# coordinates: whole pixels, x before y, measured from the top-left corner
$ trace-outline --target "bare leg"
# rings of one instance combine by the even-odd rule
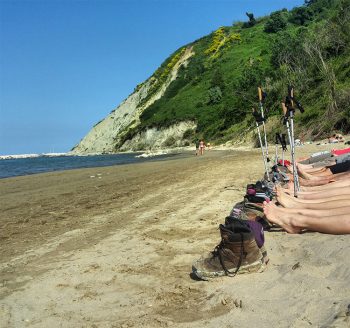
[[[329,173],[325,176],[319,176],[310,174],[303,170],[298,166],[297,168],[299,176],[307,180],[321,180],[325,178],[326,177],[333,177],[333,175],[331,172],[329,175]]]
[[[331,183],[330,186],[329,190],[325,190],[310,192],[299,192],[298,195],[298,199],[315,200],[330,197],[348,195],[350,196],[350,187],[335,188],[331,188]]]
[[[323,177],[328,176],[332,176],[332,174],[333,174],[331,170],[327,168],[323,168],[323,170],[315,171],[311,172],[307,172],[311,175],[314,176]]]
[[[277,206],[272,201],[270,206],[281,213],[290,214],[297,214],[306,216],[323,217],[327,217],[337,215],[344,215],[349,213],[350,209],[349,207],[341,207],[333,209],[315,209],[293,208],[285,208],[281,206]],[[264,206],[265,208],[265,203]]]
[[[276,188],[277,199],[280,204],[287,208],[293,208],[316,209],[329,209],[341,207],[348,206],[350,207],[350,195],[335,196],[327,198],[322,198],[317,200],[313,199],[313,200],[300,199],[292,197],[284,193],[280,187]]]
[[[268,220],[280,226],[285,230],[290,233],[300,233],[303,229],[325,233],[334,234],[350,234],[350,217],[348,214],[335,216],[316,217],[297,214],[290,214],[281,212],[278,208],[271,203],[264,203],[264,212]]]
[[[334,181],[334,180],[328,177],[326,177],[315,180],[303,179],[305,178],[300,177],[299,180],[300,185],[302,186],[311,187],[323,185],[327,184]],[[289,175],[290,181],[293,181],[293,176],[291,175]]]
[[[326,189],[319,189],[319,190],[308,188],[304,188],[304,190],[299,191],[298,194],[298,198],[301,199],[308,199],[329,197],[342,194],[350,194],[350,186],[342,186],[338,187],[335,183],[331,183],[327,185],[329,187]],[[293,195],[294,194],[294,190],[283,188],[283,192],[284,192],[289,195]]]
[[[290,233],[299,233],[303,230],[302,229],[296,226],[288,219],[286,217],[285,213],[283,213],[275,206],[270,206],[268,205],[273,203],[268,203],[264,202],[264,213],[267,219],[271,222],[281,227],[285,230]]]
[[[344,180],[335,181],[328,184],[318,186],[310,187],[303,187],[302,186],[301,191],[308,191],[306,192],[315,191],[328,190],[331,186],[332,188],[339,187],[349,187],[350,185],[350,179],[342,179]],[[288,183],[288,189],[292,191],[294,191],[294,186],[293,182],[289,182],[291,183]]]

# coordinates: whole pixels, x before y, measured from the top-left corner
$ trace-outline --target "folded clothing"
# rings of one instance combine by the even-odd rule
[[[329,166],[329,168],[333,174],[335,174],[349,171],[350,169],[350,160],[339,163],[335,164],[336,165]]]
[[[319,151],[321,152],[314,153],[309,156],[313,158],[315,157],[323,155],[326,155],[330,153],[329,151]]]
[[[345,155],[340,155],[336,157],[335,156],[335,160],[337,164],[345,162],[350,160],[350,154],[343,154]]]
[[[260,181],[258,181],[254,184],[248,184],[247,187],[246,192],[246,196],[245,196],[249,201],[254,202],[262,202],[266,200],[270,200],[272,199],[273,191],[264,183]]]
[[[314,153],[316,154],[312,155],[307,159],[299,162],[299,163],[304,164],[313,164],[318,162],[323,161],[327,159],[332,157],[333,154],[332,153],[328,151],[323,151],[325,152]]]
[[[265,201],[270,201],[270,198],[265,195],[261,197],[261,196],[250,195],[246,195],[245,198],[247,200],[250,202],[255,203],[263,203]]]

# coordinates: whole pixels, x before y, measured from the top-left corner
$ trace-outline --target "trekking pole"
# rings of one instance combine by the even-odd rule
[[[261,113],[262,118],[264,119],[264,110],[263,103],[266,96],[266,95],[265,91],[264,93],[261,87],[258,87],[259,105]],[[268,151],[267,134],[266,135],[265,119],[262,123],[263,127],[264,137],[265,149],[267,163],[268,162],[270,161]]]
[[[276,132],[275,137],[275,165],[279,164],[278,163],[278,146],[280,137],[278,132],[277,134]]]
[[[291,150],[291,159],[293,167],[293,173],[294,193],[294,197],[297,197],[297,190],[297,182],[296,182],[298,178],[297,173],[295,176],[296,170],[296,166],[294,166],[295,162],[294,160],[294,156],[293,141],[292,141],[294,137],[292,135],[292,130],[289,124],[289,118],[290,118],[289,114],[289,110],[286,106],[285,103],[282,103],[282,107],[284,115],[284,124],[286,125],[288,136],[290,146]]]
[[[270,181],[268,172],[268,168],[267,161],[265,155],[264,148],[262,142],[262,141],[259,124],[260,123],[264,121],[264,118],[256,112],[254,108],[253,109],[253,116],[255,117],[257,130],[258,134],[259,142],[262,154],[264,166],[265,171],[266,175],[268,181]]]
[[[286,124],[289,142],[291,150],[291,157],[293,172],[292,171],[293,176],[294,190],[294,197],[297,197],[297,193],[299,190],[297,186],[298,186],[298,177],[296,169],[296,164],[294,159],[295,155],[294,146],[294,141],[293,143],[294,138],[291,127],[289,124],[290,114],[289,107],[288,109],[284,103],[282,103],[282,108],[285,115],[284,118],[284,123]]]
[[[282,103],[282,109],[284,114],[283,123],[283,124],[287,126],[286,127],[287,131],[289,144],[291,145],[291,139],[289,123],[288,118],[288,111],[286,106],[285,103]]]
[[[284,156],[285,152],[287,149],[286,142],[286,138],[285,140],[286,135],[284,134],[282,134],[282,164],[284,167]]]
[[[294,111],[292,110],[289,111],[290,125],[290,130],[292,143],[291,146],[291,156],[293,169],[294,185],[294,196],[297,197],[297,192],[299,192],[300,188],[299,184],[299,180],[297,170],[295,158],[295,147],[294,128]]]
[[[302,106],[294,97],[294,87],[292,86],[288,86],[288,95],[286,98],[286,104],[289,116],[290,124],[290,136],[292,143],[290,144],[291,146],[291,152],[293,168],[294,186],[294,196],[297,197],[297,193],[300,189],[299,179],[297,169],[295,158],[295,149],[294,128],[294,123],[295,105],[295,103],[302,114],[304,110]]]

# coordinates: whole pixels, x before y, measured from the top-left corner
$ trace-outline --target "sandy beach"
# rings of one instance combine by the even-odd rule
[[[191,327],[350,327],[350,236],[336,236],[313,233],[290,235],[283,231],[265,232],[265,243],[270,260],[265,272],[216,279],[209,282],[195,280],[190,275],[192,262],[202,254],[213,249],[220,240],[218,228],[235,203],[242,200],[247,183],[258,181],[264,173],[259,149],[251,151],[213,150],[201,156],[137,164],[49,173],[0,180],[1,227],[0,236],[0,327]],[[308,145],[296,148],[298,156],[335,147],[331,145],[320,146]]]

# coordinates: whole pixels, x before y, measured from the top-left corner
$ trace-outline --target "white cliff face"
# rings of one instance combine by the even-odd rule
[[[178,123],[166,128],[154,128],[148,129],[137,134],[130,140],[127,140],[121,148],[121,150],[133,150],[135,151],[140,150],[153,149],[151,150],[166,148],[185,146],[187,146],[189,141],[184,139],[184,133],[190,130],[194,131],[196,128],[196,123],[189,121],[187,122],[182,122]]]
[[[95,125],[81,141],[78,145],[74,147],[71,153],[76,154],[101,153],[110,153],[115,151],[116,144],[119,142],[121,136],[126,133],[129,129],[137,126],[140,122],[139,118],[143,111],[157,100],[163,96],[165,91],[171,82],[176,79],[178,70],[181,65],[186,65],[189,58],[193,55],[192,48],[187,48],[172,69],[165,83],[159,87],[157,91],[142,105],[142,101],[146,98],[151,87],[155,80],[152,76],[145,82],[104,119]],[[128,142],[121,146],[121,150],[133,150],[127,146]],[[155,138],[151,139],[158,145],[160,143]],[[129,142],[130,147],[135,147],[134,142]],[[150,134],[155,135],[154,129],[150,129]],[[181,124],[181,129],[183,128]],[[175,131],[176,129],[171,130]]]

